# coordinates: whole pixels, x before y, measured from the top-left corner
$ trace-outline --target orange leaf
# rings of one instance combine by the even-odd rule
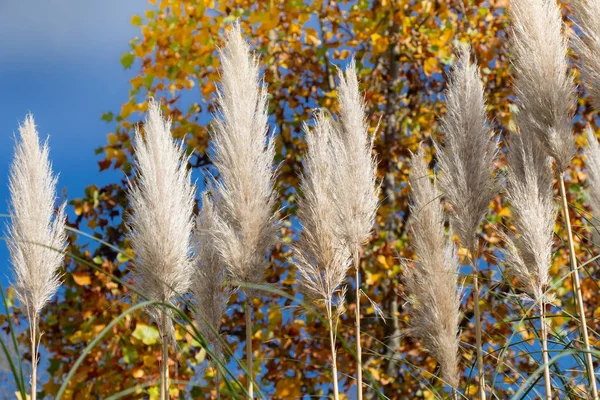
[[[91,278],[87,273],[81,272],[77,272],[79,273],[73,273],[72,276],[74,280],[77,284],[82,286],[91,284]]]

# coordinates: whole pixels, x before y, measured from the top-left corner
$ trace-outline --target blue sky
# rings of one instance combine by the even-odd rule
[[[55,172],[59,173],[59,190],[63,201],[63,189],[70,199],[79,197],[87,185],[93,183],[101,184],[113,181],[116,173],[99,172],[94,149],[104,144],[112,126],[100,120],[101,112],[117,111],[128,95],[130,77],[134,76],[135,70],[125,71],[120,63],[120,55],[129,48],[128,41],[139,34],[139,29],[130,25],[131,15],[142,13],[149,6],[146,0],[0,0],[0,213],[6,213],[8,200],[7,182],[14,144],[13,135],[28,112],[33,112],[41,137],[50,136],[51,157]],[[4,285],[11,273],[5,242],[0,244],[0,280]]]

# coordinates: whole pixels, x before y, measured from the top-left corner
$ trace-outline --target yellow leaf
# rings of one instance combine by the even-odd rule
[[[438,60],[434,57],[430,57],[425,61],[424,66],[424,73],[428,76],[429,76],[435,72],[439,72]]]
[[[278,381],[276,385],[276,389],[275,394],[278,398],[290,399],[294,399],[300,397],[301,397],[301,392],[300,383],[294,379],[287,378]]]
[[[87,273],[81,272],[77,272],[79,273],[73,273],[72,276],[74,280],[78,285],[82,286],[91,284],[91,277]]]
[[[110,146],[112,146],[116,145],[118,141],[118,137],[117,135],[113,133],[109,133],[107,136],[108,142]]]
[[[390,267],[385,256],[383,255],[379,255],[377,258],[378,263],[380,263],[385,269],[389,269]]]

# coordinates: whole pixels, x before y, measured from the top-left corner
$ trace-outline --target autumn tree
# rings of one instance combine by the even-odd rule
[[[70,226],[92,234],[95,240],[73,231],[64,290],[43,315],[43,344],[53,355],[44,392],[53,395],[83,348],[115,317],[130,307],[132,293],[120,281],[129,283],[131,250],[123,222],[127,218],[126,179],[131,173],[133,133],[147,110],[149,96],[157,98],[173,121],[173,136],[185,144],[196,177],[204,170],[214,172],[209,160],[209,127],[215,107],[215,91],[220,79],[217,52],[223,29],[239,18],[243,31],[260,58],[269,94],[271,125],[276,135],[276,162],[280,165],[276,189],[285,214],[289,216],[279,232],[282,239],[270,256],[267,280],[292,295],[296,292],[296,274],[289,261],[292,253],[288,245],[298,235],[296,217],[298,179],[306,146],[301,127],[315,107],[325,107],[337,112],[336,83],[337,68],[355,58],[378,155],[382,195],[376,228],[361,257],[362,289],[372,302],[362,301],[364,381],[391,399],[427,396],[444,389],[435,376],[438,367],[413,339],[404,336],[407,321],[400,258],[410,259],[408,191],[409,158],[420,142],[443,141],[437,121],[444,113],[443,94],[446,73],[455,61],[454,48],[459,42],[469,43],[481,69],[494,130],[501,139],[513,128],[514,100],[507,42],[507,0],[459,0],[289,1],[262,1],[152,0],[146,12],[130,21],[141,30],[121,59],[124,68],[136,69],[128,98],[119,111],[101,116],[112,126],[105,147],[98,149],[100,170],[121,170],[122,180],[102,187],[91,184],[80,198],[70,202],[76,216]],[[254,336],[256,376],[268,399],[326,395],[329,370],[327,327],[317,318],[288,311],[292,301],[265,291],[255,305]],[[534,333],[524,315],[526,308],[503,278],[493,246],[500,244],[496,229],[511,225],[507,206],[499,195],[493,202],[480,235],[488,245],[482,247],[480,280],[483,284],[481,307],[487,368],[486,382],[501,399],[509,395],[537,367],[531,363]],[[87,357],[68,386],[67,398],[102,398],[136,386],[157,395],[159,335],[142,313],[127,316]],[[211,380],[215,369],[206,366],[206,353],[183,329],[177,328],[180,359],[171,361],[172,395],[190,393],[194,399],[216,394]],[[559,346],[566,345],[574,328],[570,315],[575,315],[567,272],[568,255],[562,246],[555,256],[552,274],[560,285],[551,323]],[[474,350],[473,303],[465,296],[461,324],[462,370],[467,398],[477,393]],[[590,233],[585,227],[585,198],[580,185],[586,179],[581,158],[576,158],[567,174],[577,242],[590,249]],[[229,345],[240,355],[244,347],[243,304],[234,293],[222,328]],[[581,362],[574,357],[574,370],[563,364],[553,367],[564,393],[585,387],[585,377],[576,371]],[[355,363],[348,347],[338,351],[342,391],[352,391]],[[584,141],[580,134],[585,123],[595,123],[586,97],[581,98],[574,128],[579,146]],[[352,344],[354,296],[350,289],[347,296],[349,312],[342,318],[339,334]],[[584,274],[583,286],[589,311],[600,307],[595,280]],[[376,316],[374,304],[382,308],[386,323]],[[376,391],[365,389],[366,398],[377,398]],[[583,246],[578,251],[582,258],[588,257]],[[598,324],[592,320],[589,328],[598,330]]]

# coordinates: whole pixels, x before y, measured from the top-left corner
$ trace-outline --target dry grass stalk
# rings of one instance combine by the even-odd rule
[[[455,390],[459,384],[458,365],[458,355],[459,341],[458,337],[460,296],[458,285],[458,259],[455,246],[444,232],[445,217],[440,199],[441,195],[436,184],[431,182],[427,165],[424,161],[424,148],[420,147],[418,152],[412,158],[412,173],[409,181],[412,189],[411,201],[412,219],[412,242],[417,260],[412,267],[405,265],[406,288],[411,300],[409,311],[410,332],[422,340],[424,346],[439,363],[444,379]]]
[[[303,229],[295,250],[296,264],[299,274],[300,289],[309,301],[317,301],[324,304],[329,325],[334,393],[335,400],[339,398],[337,376],[335,337],[338,317],[343,310],[343,290],[339,289],[343,285],[350,262],[349,250],[344,239],[339,233],[341,228],[339,214],[334,204],[335,172],[337,165],[335,152],[343,148],[340,135],[333,126],[331,119],[321,111],[316,111],[314,119],[314,129],[305,128],[308,151],[304,160],[304,173],[301,178],[300,190],[305,196],[300,199],[298,216]],[[337,306],[334,313],[333,306]]]
[[[220,177],[215,189],[218,200],[215,204],[218,216],[215,221],[215,246],[233,281],[241,283],[259,284],[264,282],[264,273],[267,265],[266,255],[276,241],[279,224],[275,211],[276,197],[273,190],[275,171],[273,167],[274,151],[274,141],[268,139],[267,91],[259,76],[259,66],[257,58],[251,54],[249,46],[242,37],[240,27],[236,22],[225,35],[225,45],[220,51],[222,70],[222,79],[218,94],[219,115],[213,126],[214,130],[211,137],[214,150],[213,164],[218,169]],[[245,309],[248,325],[246,342],[247,348],[248,392],[253,397],[251,302],[256,292],[247,288]]]
[[[335,152],[338,161],[335,167],[336,177],[336,205],[339,211],[341,230],[352,255],[355,273],[356,291],[356,317],[355,321],[357,358],[357,400],[362,400],[363,396],[362,387],[362,354],[360,334],[360,249],[371,234],[378,206],[379,187],[377,183],[377,161],[373,154],[373,138],[369,134],[369,128],[366,118],[364,101],[360,91],[354,59],[344,71],[339,71],[338,99],[340,104],[339,129],[344,150]]]
[[[35,400],[37,395],[37,371],[39,339],[38,325],[40,312],[56,292],[61,282],[58,270],[62,264],[67,241],[65,226],[65,203],[55,211],[57,177],[53,174],[49,156],[49,149],[47,141],[41,144],[38,136],[33,117],[29,114],[19,129],[19,139],[16,144],[14,160],[11,166],[9,188],[11,199],[10,207],[11,223],[8,229],[8,246],[14,271],[14,288],[18,299],[25,308],[29,324],[32,356],[31,399]]]
[[[496,192],[496,185],[492,178],[495,155],[497,151],[496,143],[492,139],[492,133],[486,117],[486,103],[484,97],[484,89],[480,74],[476,65],[470,62],[470,49],[464,46],[459,48],[457,61],[451,73],[446,94],[446,103],[448,111],[441,120],[441,128],[445,136],[444,148],[436,146],[439,159],[440,174],[439,185],[445,199],[451,206],[451,224],[453,231],[457,233],[463,247],[469,250],[473,269],[473,291],[474,315],[476,331],[476,346],[479,382],[479,397],[485,400],[485,376],[481,333],[482,329],[479,307],[479,283],[477,263],[478,255],[478,246],[477,231]]]
[[[568,207],[564,178],[564,172],[568,167],[574,152],[574,138],[571,131],[572,117],[576,102],[573,78],[569,72],[566,58],[568,49],[567,40],[563,33],[563,22],[560,8],[555,0],[512,0],[511,4],[513,61],[516,71],[515,89],[518,99],[520,128],[523,133],[535,135],[542,144],[546,152],[554,158],[559,176],[563,215],[568,237],[570,257],[570,264],[574,296],[577,302],[580,332],[586,353],[587,369],[593,399],[598,397],[587,329],[587,325]]]
[[[538,140],[532,134],[513,134],[508,153],[508,181],[507,196],[513,209],[515,226],[518,232],[517,236],[502,235],[506,243],[504,254],[508,273],[515,278],[528,297],[539,306],[546,398],[551,400],[552,394],[547,343],[547,329],[545,319],[545,307],[551,298],[546,294],[549,284],[549,271],[551,264],[553,237],[557,211],[553,196],[553,177],[551,163]]]
[[[135,138],[135,158],[136,172],[135,179],[131,181],[128,196],[132,211],[129,227],[132,248],[137,256],[133,275],[136,287],[149,300],[172,303],[178,295],[185,293],[188,289],[193,272],[192,251],[193,211],[195,199],[195,187],[191,182],[189,173],[186,168],[188,159],[182,148],[173,141],[170,128],[171,122],[163,118],[159,104],[151,100],[149,104],[149,110],[144,129],[145,135],[136,129]],[[174,331],[170,313],[166,308],[152,307],[148,311],[158,323],[163,347],[161,390],[162,398],[168,397],[168,343],[174,340]]]

